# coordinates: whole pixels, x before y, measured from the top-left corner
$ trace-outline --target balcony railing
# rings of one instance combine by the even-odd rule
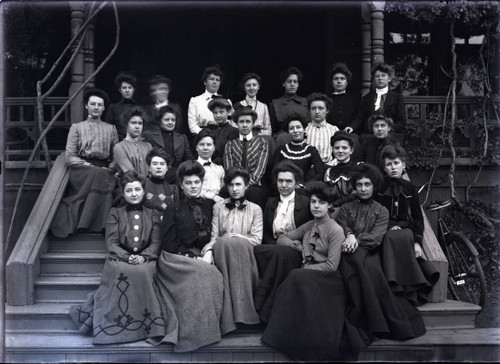
[[[38,123],[38,115],[36,107],[36,98],[33,97],[5,98],[5,121],[4,125],[5,145],[5,168],[24,168],[35,144],[41,133]],[[70,117],[70,108],[68,107],[60,116],[48,133],[46,138],[52,160],[63,151],[64,151],[68,132],[71,124]],[[45,128],[49,122],[63,104],[67,101],[67,97],[49,97],[44,102],[44,118],[43,127]],[[36,153],[32,167],[37,168],[44,168],[46,165],[44,155],[41,148]]]
[[[36,107],[36,97],[23,97],[21,98],[5,98],[5,146],[6,168],[23,168],[40,133],[38,125]],[[460,96],[456,98],[457,110],[456,144],[459,152],[464,155],[480,143],[476,128],[467,122],[475,113],[479,105],[477,98]],[[438,132],[440,127],[439,115],[444,115],[446,96],[411,96],[405,98],[405,102],[409,121],[420,123],[424,120],[431,120],[431,117],[435,117],[436,121],[432,132]],[[47,138],[50,154],[53,159],[63,151],[65,147],[68,131],[71,124],[69,106],[61,115],[48,133]],[[68,98],[62,97],[52,97],[45,100],[44,110],[45,120],[43,124],[44,128]],[[491,102],[487,109],[486,115],[488,122],[494,133],[498,134],[499,128],[495,119],[494,106]],[[45,168],[44,155],[40,147],[31,166],[35,168]],[[425,143],[427,137],[423,134],[417,143]],[[464,158],[461,163],[469,163],[470,159]]]

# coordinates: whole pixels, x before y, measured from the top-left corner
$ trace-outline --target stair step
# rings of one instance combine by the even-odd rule
[[[480,310],[479,306],[469,303],[452,300],[448,300],[441,303],[428,303],[418,307],[424,319],[425,324],[428,329],[447,329],[449,328],[458,329],[475,328],[475,319]]]
[[[84,252],[48,252],[40,256],[40,267],[41,275],[48,274],[66,273],[87,274],[101,274],[106,257],[106,253],[102,252],[82,253]]]
[[[100,275],[66,276],[68,275],[56,275],[52,276],[40,276],[35,281],[35,302],[71,302],[80,301],[82,302],[86,299],[87,295],[98,288],[100,281]]]
[[[251,333],[237,331],[224,336],[220,342],[188,353],[174,353],[171,345],[164,344],[157,346],[153,346],[144,341],[115,345],[93,345],[91,337],[81,335],[51,334],[16,334],[10,333],[6,335],[6,360],[12,362],[111,362],[115,361],[130,362],[252,362],[291,361],[288,357],[260,341],[262,332]],[[363,361],[490,361],[498,360],[500,352],[500,331],[496,328],[482,329],[431,330],[421,337],[405,341],[380,340],[376,341],[361,351],[358,360]]]
[[[68,334],[72,333],[79,334],[77,325],[73,323],[68,314],[70,308],[73,303],[52,303],[40,302],[33,305],[25,306],[14,306],[6,305],[5,310],[5,326],[6,332],[13,333],[33,333],[39,331],[45,333],[55,333],[59,332]]]
[[[50,252],[106,252],[106,247],[105,242],[104,235],[96,233],[89,233],[87,234],[76,234],[66,238],[59,238],[52,236],[49,237]]]

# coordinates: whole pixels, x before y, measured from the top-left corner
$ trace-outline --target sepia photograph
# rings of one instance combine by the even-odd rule
[[[1,260],[0,279],[0,363],[172,362],[500,362],[500,1],[177,0],[113,1],[4,0],[0,2],[0,148]]]

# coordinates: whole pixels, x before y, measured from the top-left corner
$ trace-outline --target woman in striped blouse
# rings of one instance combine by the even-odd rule
[[[74,233],[79,229],[96,232],[100,232],[104,229],[107,216],[112,206],[113,193],[116,183],[112,167],[113,158],[112,154],[114,146],[118,143],[118,134],[115,126],[101,120],[102,114],[109,99],[105,92],[99,89],[89,89],[84,96],[85,107],[88,112],[88,118],[84,121],[72,125],[69,132],[66,145],[66,163],[70,171],[68,187],[55,215],[51,227],[52,233],[58,237],[64,237]]]

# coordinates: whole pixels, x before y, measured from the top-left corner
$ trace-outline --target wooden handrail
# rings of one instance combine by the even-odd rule
[[[46,236],[53,218],[55,214],[66,189],[69,178],[69,170],[65,163],[65,153],[61,153],[56,159],[52,169],[19,237],[7,262],[6,269],[7,294],[7,303],[10,305],[30,305],[34,303],[34,279],[39,275],[39,257],[48,247]]]

